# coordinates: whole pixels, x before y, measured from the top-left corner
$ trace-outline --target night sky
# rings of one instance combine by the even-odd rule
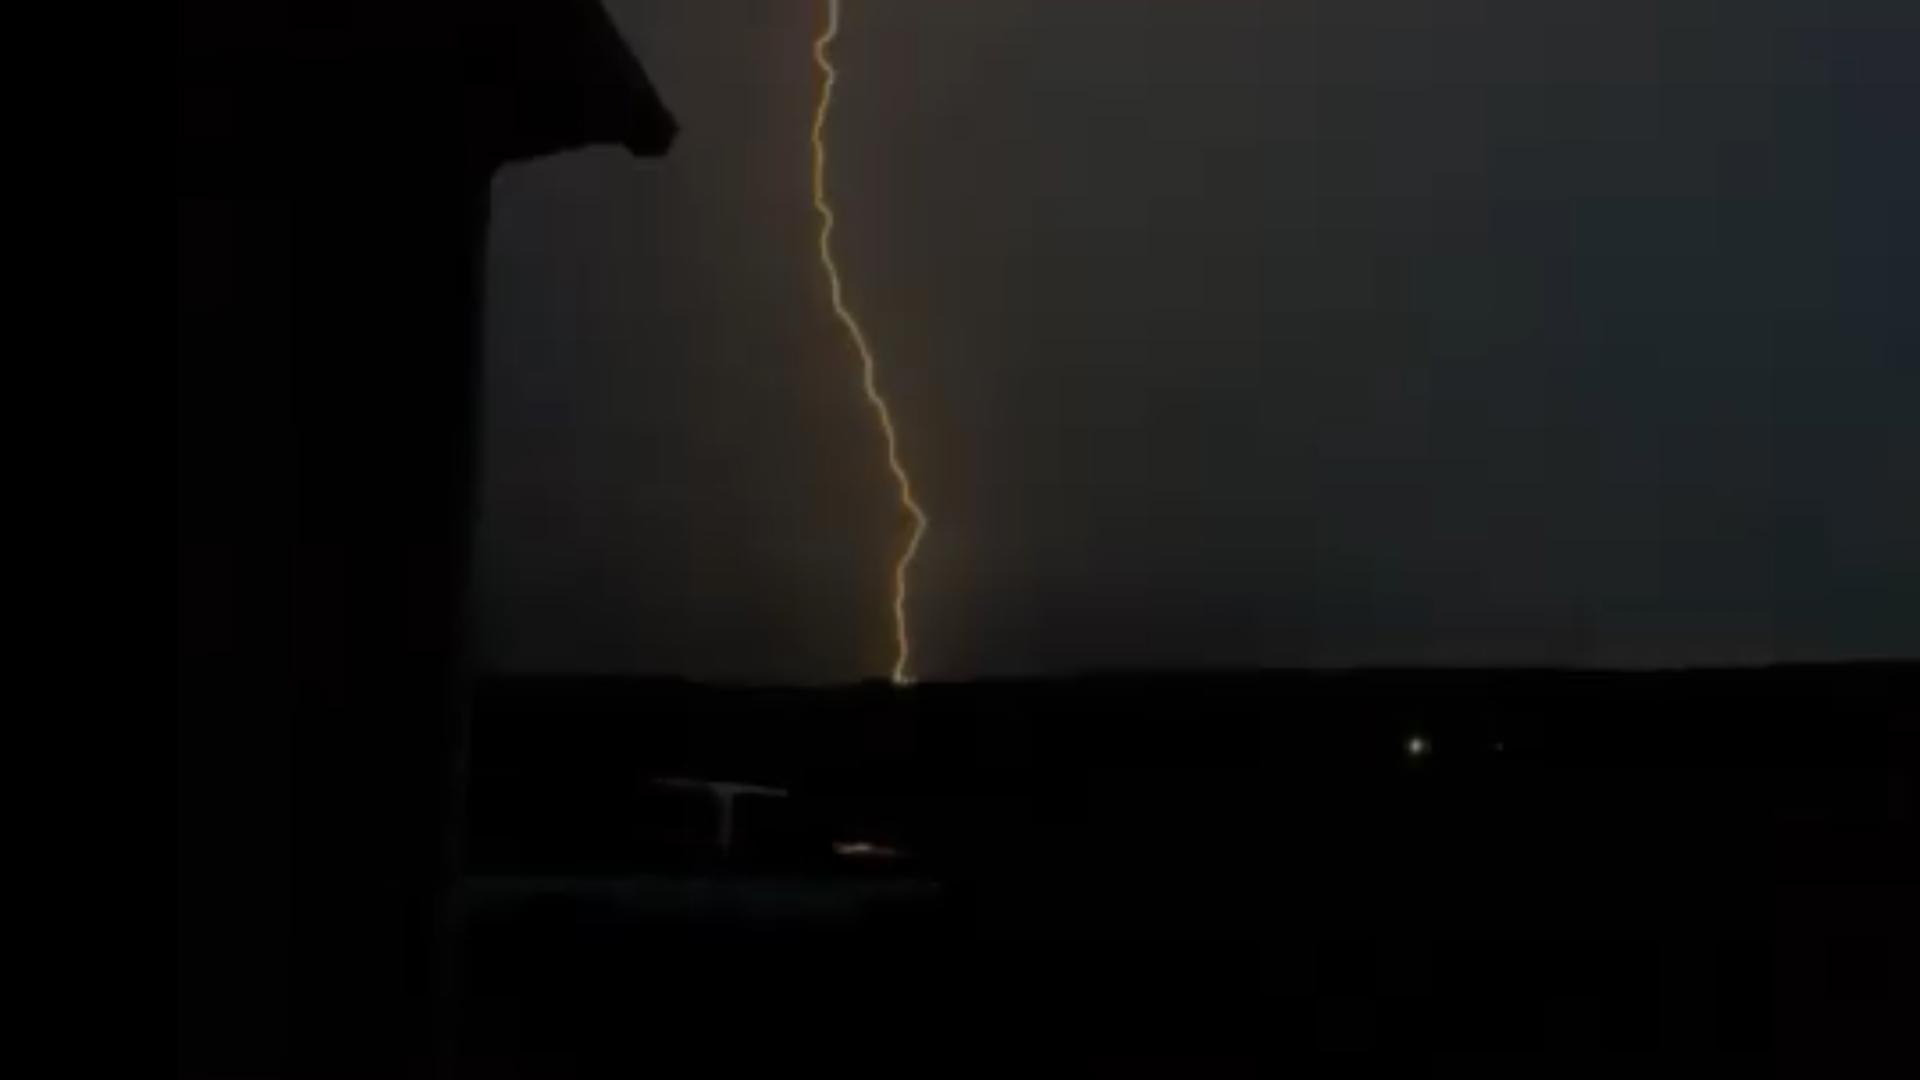
[[[871,335],[932,529],[915,574],[915,665],[925,678],[1134,667],[1396,663],[1684,664],[1920,654],[1920,148],[1908,115],[1920,98],[1920,6],[1890,2],[1291,0],[1280,2],[846,0],[831,173],[848,294]],[[497,180],[490,254],[478,606],[486,667],[815,682],[875,676],[890,662],[886,572],[904,530],[847,342],[827,306],[807,181],[818,2],[617,0],[610,7],[685,129],[664,163],[599,149],[511,169]]]

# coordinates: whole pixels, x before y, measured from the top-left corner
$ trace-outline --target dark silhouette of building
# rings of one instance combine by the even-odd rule
[[[192,0],[181,8],[177,114],[177,423],[178,1029],[181,1070],[190,1073],[392,1075],[430,1067],[441,964],[440,899],[451,854],[464,705],[462,617],[467,571],[480,266],[489,177],[499,164],[594,143],[618,143],[643,156],[665,152],[676,127],[596,0],[332,0],[310,3]]]

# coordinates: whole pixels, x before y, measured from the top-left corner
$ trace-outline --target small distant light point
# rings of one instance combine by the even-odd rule
[[[1431,744],[1423,735],[1412,735],[1406,741],[1404,747],[1406,756],[1411,759],[1421,759],[1429,755],[1431,751]]]
[[[898,858],[901,853],[896,847],[883,843],[860,840],[852,841],[835,841],[832,846],[834,853],[842,858],[861,859],[877,859],[881,860]]]

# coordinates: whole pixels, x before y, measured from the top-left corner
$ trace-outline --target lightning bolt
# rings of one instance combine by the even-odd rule
[[[877,362],[858,319],[845,302],[841,277],[832,253],[831,239],[837,217],[828,198],[825,180],[828,153],[825,134],[839,72],[829,58],[829,48],[839,34],[841,0],[828,0],[826,25],[812,45],[815,62],[822,74],[821,91],[812,126],[813,171],[812,182],[813,201],[820,220],[818,239],[819,260],[827,278],[833,311],[844,327],[861,363],[862,389],[883,434],[888,466],[896,483],[899,504],[913,524],[906,543],[893,566],[892,616],[896,649],[890,675],[895,685],[910,684],[911,640],[907,615],[909,572],[931,520],[916,499],[909,474],[901,459],[895,422],[887,402],[876,382]]]

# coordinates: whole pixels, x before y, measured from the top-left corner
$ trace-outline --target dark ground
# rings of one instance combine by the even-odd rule
[[[1322,1055],[1543,1052],[1567,1065],[1621,1053],[1768,1055],[1797,1073],[1900,1072],[1917,1003],[1914,667],[1881,665],[1666,674],[1483,672],[1175,676],[830,690],[724,690],[667,682],[530,679],[485,684],[475,719],[463,918],[461,1072],[479,1075],[626,1074],[663,1063],[923,1072],[1145,1056],[1259,1066]],[[709,801],[650,785],[649,776],[697,776],[783,785],[791,798],[742,802],[732,859],[712,857]],[[832,840],[884,841],[903,857],[875,863],[833,857]]]

